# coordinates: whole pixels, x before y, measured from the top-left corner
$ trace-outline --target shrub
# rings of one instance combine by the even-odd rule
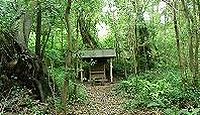
[[[200,106],[199,95],[200,95],[199,90],[195,90],[190,88],[186,89],[183,89],[181,85],[180,73],[178,71],[174,70],[169,70],[165,71],[159,70],[160,72],[155,73],[151,72],[147,72],[147,73],[135,76],[136,75],[132,75],[126,80],[122,81],[115,86],[114,90],[117,94],[121,94],[123,96],[127,98],[127,100],[125,104],[124,103],[124,107],[128,109],[135,108],[145,107],[150,108],[154,108],[156,107],[165,109],[168,108],[176,107],[181,110],[181,109],[196,108]]]

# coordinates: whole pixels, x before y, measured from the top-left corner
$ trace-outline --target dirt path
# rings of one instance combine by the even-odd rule
[[[70,110],[69,108],[69,115],[161,115],[161,112],[157,111],[148,110],[146,109],[142,109],[134,111],[131,112],[131,111],[124,110],[122,106],[125,100],[122,98],[118,97],[115,95],[113,95],[112,90],[113,84],[107,84],[103,86],[95,86],[87,85],[86,87],[88,94],[88,98],[89,96],[88,102],[84,104],[78,104],[74,105]]]
[[[111,90],[113,85],[111,84],[107,84],[103,86],[92,86],[88,85],[87,88],[89,98],[88,103],[87,103],[83,105],[74,105],[71,113],[71,114],[82,115],[123,115],[121,114],[125,115],[129,113],[122,108],[122,104],[124,101],[123,99],[116,96],[112,94]]]

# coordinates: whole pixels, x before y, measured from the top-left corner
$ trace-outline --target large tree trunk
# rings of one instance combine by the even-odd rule
[[[5,84],[8,82],[4,81],[5,87],[9,87],[5,85],[9,85],[17,83],[18,85],[25,86],[33,91],[33,93],[37,96],[34,96],[42,101],[43,101],[51,94],[50,89],[48,83],[48,76],[46,70],[45,72],[45,67],[40,59],[36,58],[38,57],[30,54],[27,49],[22,46],[14,36],[13,34],[6,32],[0,32],[0,57],[1,69],[0,67],[1,72],[0,75],[5,77],[10,84]],[[3,90],[8,90],[10,89],[6,89],[1,87],[0,89]]]
[[[21,44],[22,45],[26,48],[28,47],[28,42],[29,36],[31,29],[32,24],[32,20],[31,16],[30,16],[28,11],[27,11],[20,17],[18,25],[18,29],[17,38],[18,40]]]
[[[87,46],[85,47],[92,48],[93,49],[97,47],[97,43],[90,33],[88,29],[88,27],[83,16],[83,14],[81,14],[78,18],[78,24],[80,31],[83,41],[83,43]]]

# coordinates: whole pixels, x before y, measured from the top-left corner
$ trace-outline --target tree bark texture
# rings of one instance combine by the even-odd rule
[[[38,59],[36,55],[31,55],[27,50],[27,49],[22,46],[17,39],[18,38],[13,37],[14,35],[10,33],[6,32],[0,32],[0,52],[1,66],[0,71],[1,69],[1,75],[6,76],[7,81],[5,81],[3,86],[8,87],[10,85],[17,83],[18,85],[25,86],[33,91],[33,92],[36,96],[36,98],[42,100],[40,101],[45,101],[45,100],[51,93],[48,83],[48,78],[47,71],[45,71],[45,67],[40,59]],[[3,92],[3,90],[10,90],[8,89],[3,87],[2,89],[1,87],[1,92]],[[6,84],[8,80],[11,84]]]
[[[31,29],[32,24],[32,20],[31,16],[30,16],[28,11],[26,11],[21,17],[19,20],[18,29],[17,38],[20,43],[26,48],[28,47],[28,42],[29,36]]]

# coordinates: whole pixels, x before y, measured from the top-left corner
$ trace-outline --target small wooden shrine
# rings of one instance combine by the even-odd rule
[[[80,72],[81,82],[83,82],[83,78],[87,78],[88,75],[88,81],[97,81],[104,82],[110,80],[110,82],[113,82],[113,68],[112,59],[116,57],[116,53],[114,49],[104,49],[102,50],[87,50],[81,51],[80,56],[81,60],[89,63],[89,67],[85,68],[84,68],[81,63],[80,69],[81,67]]]

